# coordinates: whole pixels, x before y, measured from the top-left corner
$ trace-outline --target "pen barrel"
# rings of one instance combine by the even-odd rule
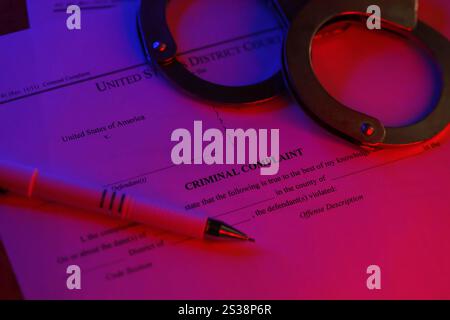
[[[32,192],[36,178],[38,173],[37,169],[21,166],[15,164],[4,162],[0,162],[0,188],[17,194],[22,196],[31,197]]]
[[[4,188],[14,193],[32,198],[36,198],[57,203],[92,212],[101,213],[108,216],[138,222],[152,227],[193,237],[200,238],[204,237],[204,233],[208,217],[199,215],[189,214],[161,203],[152,203],[148,200],[140,198],[134,198],[124,193],[76,183],[41,173],[36,169],[10,164],[0,163],[0,188]]]
[[[139,198],[129,198],[126,208],[125,218],[134,221],[140,222],[147,225],[156,227],[157,228],[200,239],[204,238],[208,218],[203,215],[191,214],[160,204],[156,204],[145,199]]]

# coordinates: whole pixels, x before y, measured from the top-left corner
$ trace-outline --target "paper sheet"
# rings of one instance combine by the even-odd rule
[[[261,105],[228,107],[203,102],[182,94],[145,63],[135,28],[138,1],[111,2],[84,12],[81,32],[69,32],[65,27],[64,5],[48,1],[28,1],[31,30],[0,37],[0,90],[0,154],[6,159],[32,165],[56,174],[176,204],[188,214],[201,211],[237,226],[256,238],[256,244],[201,242],[129,222],[113,220],[53,204],[7,196],[0,197],[0,233],[26,298],[86,299],[91,298],[200,299],[345,298],[449,298],[450,268],[448,227],[450,220],[450,202],[448,195],[450,144],[447,133],[421,146],[367,153],[329,133],[310,120],[293,101],[286,96]],[[281,32],[269,10],[256,1],[224,1],[220,4],[197,0],[184,7],[174,0],[173,25],[186,61],[203,77],[225,83],[248,83],[268,76],[279,67]],[[344,75],[333,93],[342,99],[381,114],[391,123],[416,118],[434,95],[432,74],[420,54],[391,39],[392,51],[380,49],[381,40],[374,38],[370,47],[375,53],[361,65],[345,73],[343,65],[330,72],[331,64],[324,62],[319,72],[330,87],[336,84],[336,77]],[[206,128],[279,128],[282,160],[279,175],[262,177],[257,170],[245,172],[240,165],[214,166],[174,166],[170,158],[170,133],[177,128],[193,129],[193,120],[201,120]],[[317,44],[317,59],[328,62],[330,54],[344,60],[338,37],[357,37],[360,30],[353,28]],[[240,175],[192,190],[186,190],[186,184],[234,168]],[[366,288],[366,267],[379,264],[383,273],[383,290],[375,292]],[[214,53],[245,45],[255,47],[236,56],[214,62],[195,63]],[[66,268],[74,263],[82,269],[82,290],[68,290]],[[445,1],[423,1],[425,18],[437,9],[449,19],[450,8]],[[414,67],[409,73],[383,80],[379,76],[389,64],[406,69]],[[217,17],[206,12],[228,12],[229,28],[213,24]],[[400,112],[383,113],[380,104],[404,105]],[[206,19],[198,24],[205,32],[188,30],[198,13]],[[373,79],[380,80],[368,92],[371,82],[361,75],[373,67]],[[449,38],[450,27],[446,19],[435,26]],[[421,79],[399,84],[402,79],[415,79],[420,73]],[[356,52],[347,62],[362,58]],[[366,99],[376,93],[378,99]]]

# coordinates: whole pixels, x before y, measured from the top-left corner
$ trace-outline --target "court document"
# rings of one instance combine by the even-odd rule
[[[217,105],[185,94],[166,79],[145,59],[135,26],[139,1],[82,1],[82,30],[67,31],[65,7],[60,1],[28,1],[29,29],[0,37],[0,154],[3,159],[34,166],[53,174],[176,205],[187,214],[204,213],[233,225],[255,238],[255,243],[196,240],[129,221],[122,221],[42,201],[25,199],[8,194],[0,195],[0,234],[25,297],[32,299],[168,299],[289,299],[312,298],[449,298],[450,266],[448,227],[450,222],[450,199],[448,195],[450,140],[447,132],[423,144],[404,148],[375,151],[363,150],[330,133],[311,120],[287,94],[265,103],[241,106]],[[252,83],[268,77],[281,67],[282,33],[274,12],[257,1],[193,1],[189,6],[173,0],[169,9],[171,27],[179,42],[179,58],[193,72],[208,80],[231,85]],[[374,35],[362,52],[344,57],[342,43],[360,37],[364,31],[353,25],[347,25],[316,39],[314,57],[322,62],[317,72],[332,94],[353,105],[365,105],[365,111],[378,115],[391,125],[400,125],[424,114],[423,106],[433,100],[434,77],[422,55],[394,37],[381,40]],[[202,121],[204,128],[280,129],[279,173],[272,176],[262,176],[258,167],[246,165],[174,165],[171,159],[171,133],[178,128],[193,130],[194,121]],[[382,290],[375,292],[367,289],[367,267],[378,265],[382,272]],[[69,290],[66,283],[70,264],[81,268],[81,290]],[[450,19],[450,5],[441,1],[426,1],[426,12],[437,10]],[[412,73],[387,79],[379,77],[386,69],[400,67]],[[230,21],[227,25],[212,27],[218,16],[228,12]],[[388,53],[379,47],[380,41],[387,41],[392,48]],[[449,38],[450,25],[435,26]],[[403,87],[398,82],[418,78],[417,73],[423,76]],[[346,62],[336,67],[330,55]],[[362,63],[350,67],[356,59]],[[374,71],[367,80],[368,69]]]

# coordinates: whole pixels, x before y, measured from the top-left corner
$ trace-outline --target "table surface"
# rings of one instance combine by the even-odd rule
[[[0,300],[9,300],[22,299],[23,297],[10,263],[4,247],[2,242],[0,240]]]

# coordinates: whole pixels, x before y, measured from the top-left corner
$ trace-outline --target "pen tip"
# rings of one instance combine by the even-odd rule
[[[215,236],[215,237],[232,239],[244,241],[255,242],[255,239],[248,236],[234,227],[227,224],[223,222],[216,220],[212,218],[208,218],[206,227],[205,232],[206,235]]]

